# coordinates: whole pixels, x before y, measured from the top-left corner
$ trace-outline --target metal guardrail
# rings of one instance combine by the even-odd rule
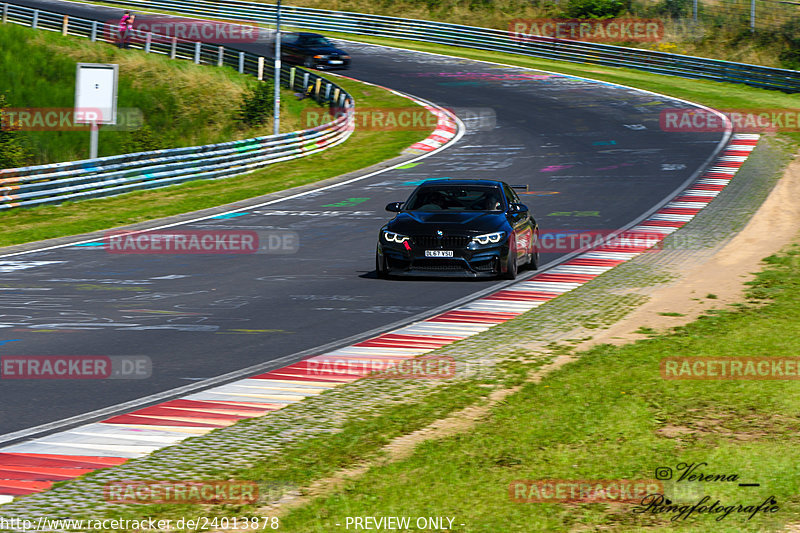
[[[555,39],[527,40],[514,39],[508,31],[430,21],[289,6],[283,6],[281,12],[282,24],[301,28],[411,40],[574,62],[623,67],[666,75],[742,84],[792,93],[800,92],[800,71],[775,68],[641,49],[586,42]],[[234,0],[193,0],[189,2],[182,0],[103,0],[105,4],[114,4],[131,8],[168,11],[189,16],[274,24],[276,9],[274,5]]]
[[[309,95],[318,102],[336,108],[338,118],[313,128],[295,132],[201,146],[151,151],[78,161],[0,170],[0,210],[116,195],[131,191],[168,186],[192,180],[221,178],[246,173],[279,161],[285,161],[312,154],[343,142],[353,130],[353,98],[339,86],[313,73],[285,65],[281,71],[281,83],[292,89]],[[273,72],[273,60],[220,46],[149,34],[145,41],[130,47],[205,64],[232,66],[240,72],[257,76],[259,80]],[[94,41],[114,42],[115,28],[109,24],[7,4],[0,4],[2,21],[76,36],[87,37]]]

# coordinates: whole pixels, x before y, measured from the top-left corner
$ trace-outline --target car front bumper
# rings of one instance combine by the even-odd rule
[[[314,59],[314,68],[321,69],[329,70],[338,69],[348,69],[350,66],[350,59],[343,60],[327,59]],[[341,61],[341,63],[335,62],[337,61]]]
[[[483,277],[495,277],[504,272],[508,251],[507,245],[503,244],[492,247],[482,247],[474,250],[468,249],[453,250],[453,257],[425,257],[425,250],[407,250],[400,247],[386,245],[385,243],[378,243],[378,254],[384,258],[387,273],[391,275],[476,278]]]

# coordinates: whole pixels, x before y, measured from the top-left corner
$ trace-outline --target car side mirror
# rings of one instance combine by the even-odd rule
[[[509,211],[512,213],[526,213],[530,210],[528,208],[525,204],[519,203],[512,203],[511,202]]]
[[[389,212],[394,212],[396,213],[401,211],[403,206],[404,202],[394,202],[386,205],[385,210]]]

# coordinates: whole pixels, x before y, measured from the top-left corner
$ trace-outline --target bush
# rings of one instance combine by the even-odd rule
[[[785,48],[779,53],[779,60],[783,68],[792,69],[796,70],[800,68],[800,19],[795,19],[782,25],[778,32],[785,42]]]
[[[627,4],[622,0],[570,0],[566,10],[567,16],[571,18],[579,18],[584,19],[588,18],[599,19],[611,18],[620,15],[625,9]]]
[[[257,84],[249,94],[245,96],[241,105],[237,119],[248,126],[255,126],[266,123],[272,118],[274,107],[274,85],[271,79]]]
[[[0,169],[22,167],[30,163],[32,159],[32,155],[22,143],[17,135],[17,132],[13,129],[13,125],[7,124],[7,119],[4,111],[8,106],[5,95],[0,95]]]
[[[684,18],[692,16],[693,4],[692,0],[663,0],[656,6],[656,13],[660,15],[669,17],[675,19]]]
[[[138,130],[133,131],[128,139],[122,142],[122,148],[124,153],[135,153],[156,150],[164,148],[164,144],[154,133],[150,126],[146,125],[142,125]]]

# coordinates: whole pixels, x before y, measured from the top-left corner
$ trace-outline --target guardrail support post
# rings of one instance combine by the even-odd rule
[[[240,51],[239,56],[239,64],[238,69],[239,73],[244,73],[245,57],[245,53]]]
[[[219,67],[223,66],[224,62],[224,48],[221,44],[218,48],[218,55],[217,66]]]
[[[294,84],[295,80],[296,68],[295,67],[291,67],[289,73],[289,88],[290,90],[294,90]]]
[[[340,93],[341,92],[339,87],[336,87],[334,90],[333,102],[339,101]]]
[[[325,93],[325,97],[324,97],[326,101],[330,99],[330,95],[332,87],[332,84],[329,82],[327,82],[326,87]]]
[[[147,32],[145,39],[145,43],[144,52],[146,53],[150,53],[151,49],[152,41],[152,32]]]
[[[321,78],[317,78],[316,80],[315,87],[315,100],[319,100],[320,93],[322,80]]]
[[[198,42],[195,43],[194,64],[199,64],[200,62],[201,49],[202,43],[198,41]]]
[[[309,84],[309,74],[308,72],[304,72],[303,85],[303,91],[304,93],[307,91]]]
[[[177,49],[177,37],[173,37],[171,43],[170,57],[171,59],[175,59],[177,54],[176,55]]]
[[[69,18],[68,14],[63,16],[62,27],[62,36],[66,36],[68,33]]]
[[[264,57],[259,55],[258,62],[257,78],[259,81],[263,81],[264,67]]]
[[[98,22],[96,21],[92,21],[92,24],[90,38],[90,42],[96,42],[97,38]]]
[[[3,3],[2,14],[2,23],[7,23],[8,15],[8,5],[7,3]]]
[[[33,15],[31,27],[32,29],[36,29],[38,25],[39,11],[40,10],[33,10]]]

